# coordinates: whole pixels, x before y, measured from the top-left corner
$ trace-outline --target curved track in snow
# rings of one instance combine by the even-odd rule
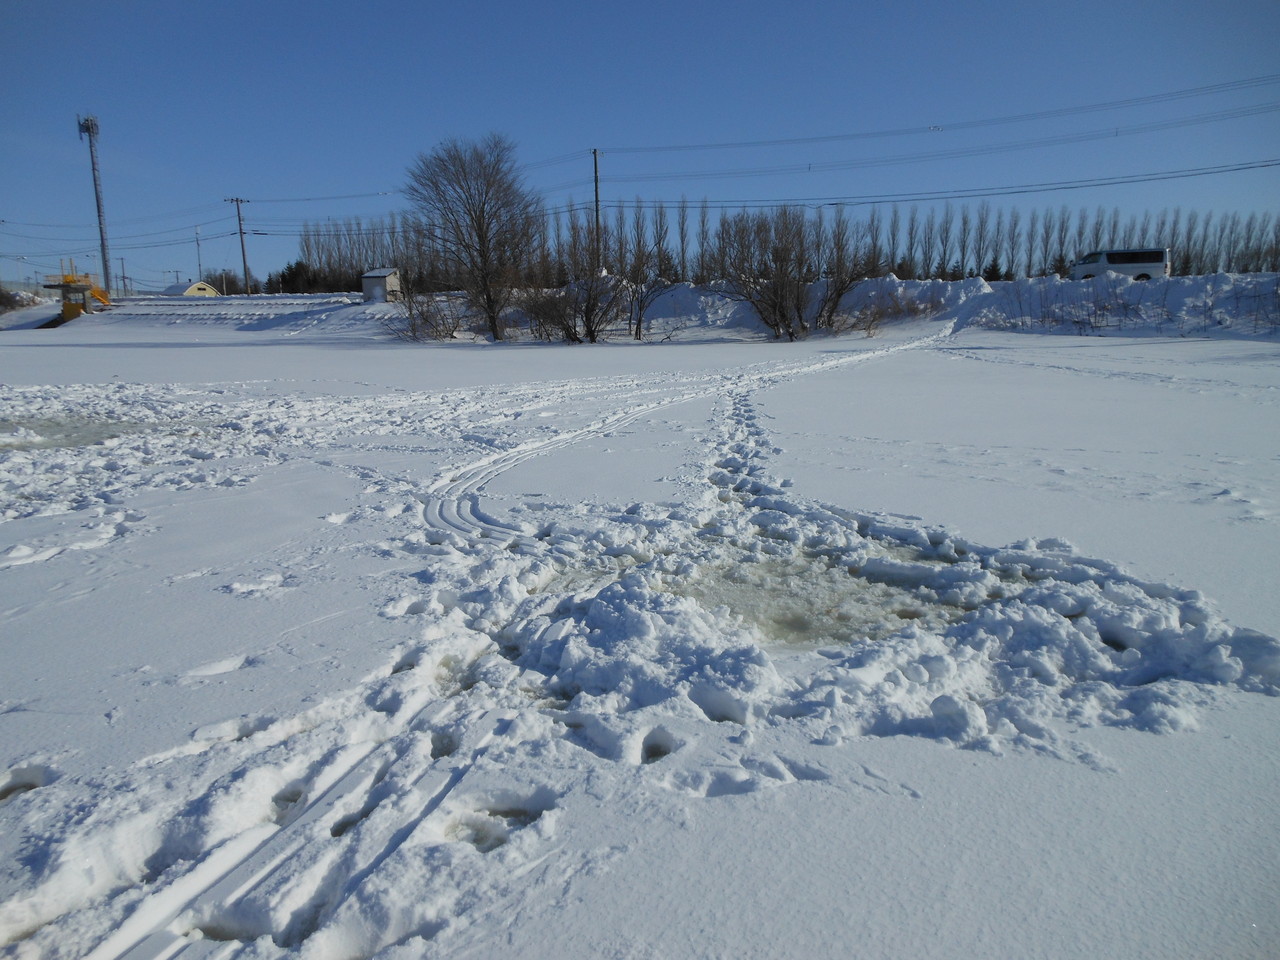
[[[526,538],[530,532],[494,517],[481,508],[483,487],[501,474],[534,458],[607,433],[678,404],[721,395],[731,389],[740,392],[766,388],[785,381],[854,364],[880,359],[900,352],[938,344],[953,334],[953,324],[948,324],[940,332],[885,347],[808,362],[769,361],[746,373],[687,376],[672,384],[667,395],[654,399],[652,385],[646,383],[641,390],[620,393],[621,408],[583,427],[542,439],[449,470],[418,497],[423,506],[422,517],[428,528],[465,537],[512,539]],[[625,391],[627,384],[618,384]]]

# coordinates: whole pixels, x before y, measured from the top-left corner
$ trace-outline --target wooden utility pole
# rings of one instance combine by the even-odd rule
[[[110,267],[107,236],[97,148],[97,137],[99,130],[97,118],[91,115],[83,118],[77,117],[78,127],[82,140],[86,134],[89,139],[90,154],[100,236],[100,249],[102,264],[102,289],[110,295],[111,286]]]
[[[598,272],[601,265],[601,218],[599,184],[598,149],[592,148],[593,162],[594,201],[594,241],[593,252],[594,256],[593,271]]]
[[[226,198],[225,202],[231,202],[236,204],[240,243],[242,251],[242,262],[244,278],[244,289],[247,296],[251,291],[250,287],[249,270],[247,264],[247,257],[245,245],[243,219],[242,220],[241,205],[249,201],[236,197],[231,198]]]

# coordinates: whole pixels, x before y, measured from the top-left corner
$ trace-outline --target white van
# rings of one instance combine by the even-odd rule
[[[1072,265],[1069,272],[1069,278],[1074,280],[1087,279],[1104,274],[1108,271],[1128,276],[1136,280],[1148,280],[1154,277],[1168,277],[1171,273],[1171,262],[1168,248],[1145,248],[1095,251],[1087,254]]]

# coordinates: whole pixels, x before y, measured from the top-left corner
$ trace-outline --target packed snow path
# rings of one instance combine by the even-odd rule
[[[1280,683],[1280,644],[1261,633],[1228,625],[1198,593],[1140,580],[1107,562],[1079,557],[1061,540],[990,548],[921,521],[828,507],[799,497],[775,471],[780,453],[759,406],[771,388],[942,342],[947,330],[884,347],[710,371],[568,380],[468,391],[320,397],[254,396],[256,387],[49,387],[11,390],[16,443],[5,468],[29,494],[5,504],[8,517],[41,535],[9,547],[1,560],[12,573],[113,551],[158,533],[166,519],[146,506],[158,494],[200,490],[233,498],[303,465],[357,483],[361,499],[324,514],[333,543],[291,549],[303,560],[225,583],[224,594],[251,602],[283,602],[320,570],[336,583],[342,555],[384,559],[376,621],[411,625],[412,636],[342,695],[326,694],[296,712],[233,717],[130,766],[73,777],[34,757],[10,767],[0,793],[13,816],[0,934],[15,956],[167,957],[493,955],[492,931],[537,905],[565,905],[593,877],[624,866],[632,822],[649,826],[696,817],[695,805],[790,791],[924,804],[924,780],[886,774],[857,757],[863,744],[900,737],[992,756],[1028,754],[1106,775],[1113,761],[1081,733],[1101,726],[1159,733],[1190,729],[1218,690],[1274,693]],[[563,504],[481,498],[517,468],[697,403],[709,411],[674,502]],[[189,684],[254,668],[245,656],[215,658],[185,673]],[[6,612],[14,624],[58,601],[54,596]],[[95,448],[59,431],[101,429]],[[424,477],[417,458],[443,463]],[[584,826],[613,823],[613,838]]]

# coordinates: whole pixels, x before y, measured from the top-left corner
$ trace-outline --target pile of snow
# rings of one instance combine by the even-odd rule
[[[989,286],[990,295],[978,303],[972,317],[975,323],[997,329],[1038,329],[1059,332],[1176,335],[1232,334],[1246,336],[1275,336],[1280,330],[1280,278],[1275,274],[1219,275],[1162,278],[1140,282],[1111,272],[1089,280],[1073,281],[1049,277],[994,283]]]
[[[383,322],[396,316],[396,305],[387,303],[364,302],[358,294],[316,294],[312,295],[285,295],[235,296],[199,299],[182,297],[147,297],[131,298],[92,318],[97,322],[134,325],[146,323],[224,327],[244,331],[272,331],[292,336],[308,331],[335,334],[377,332]]]
[[[1047,340],[984,331],[1001,285],[888,282],[856,294],[931,305],[876,337],[771,345],[752,343],[738,303],[682,286],[655,310],[681,337],[725,340],[666,349],[387,347],[376,307],[317,297],[127,304],[57,331],[7,332],[0,445],[0,579],[5,585],[4,771],[0,786],[0,940],[14,957],[394,957],[593,954],[622,956],[1051,954],[1260,954],[1275,934],[1270,906],[1280,834],[1264,821],[1242,834],[1223,824],[1264,802],[1280,689],[1280,641],[1229,620],[1211,600],[1041,535],[998,547],[958,532],[959,518],[893,512],[803,497],[789,474],[825,456],[865,463],[868,431],[943,388],[919,375],[927,358],[980,378],[999,406],[1025,403],[1047,366],[1039,357],[1002,381],[982,351],[1009,365]],[[1256,342],[1261,359],[1206,367],[1202,348],[1182,362],[1220,427],[1254,415],[1254,524],[1272,524],[1276,345]],[[1120,370],[1153,398],[1126,412],[1160,425],[1169,385],[1145,371],[1144,339],[1099,359],[1076,354],[1053,368],[1084,393],[1097,369]],[[1103,470],[1116,442],[1099,423],[1093,453],[1040,434],[1034,456],[1074,456],[1112,495],[1129,489]],[[938,469],[936,450],[902,435],[890,455],[902,477]],[[977,511],[953,504],[968,526],[1002,510],[997,497]],[[875,369],[886,370],[873,407],[857,391]],[[1192,508],[1165,501],[1159,518],[1174,524]],[[776,396],[811,396],[800,417]],[[122,378],[93,378],[109,353]],[[928,918],[950,909],[944,934]]]

